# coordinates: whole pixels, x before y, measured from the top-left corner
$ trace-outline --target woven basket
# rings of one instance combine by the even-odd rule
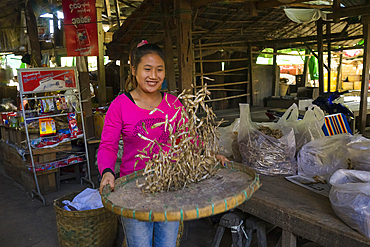
[[[53,201],[56,214],[57,229],[59,242],[61,247],[73,247],[77,246],[82,247],[90,247],[94,246],[99,247],[109,247],[113,246],[117,231],[117,224],[118,220],[117,215],[111,212],[105,208],[101,208],[92,210],[78,211],[68,211],[63,208],[62,200],[68,200],[72,201],[75,196],[81,192],[74,192]]]

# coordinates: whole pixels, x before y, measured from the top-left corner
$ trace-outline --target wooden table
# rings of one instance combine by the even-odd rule
[[[282,247],[296,247],[296,235],[300,236],[316,243],[329,247],[357,247],[370,246],[370,240],[351,228],[338,218],[332,210],[330,202],[328,198],[294,184],[288,181],[282,176],[275,177],[259,176],[262,184],[259,190],[254,193],[250,200],[242,204],[238,208],[252,215],[277,226],[283,228],[282,243]]]

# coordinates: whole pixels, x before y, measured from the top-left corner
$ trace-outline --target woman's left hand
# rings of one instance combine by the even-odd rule
[[[225,166],[226,161],[230,161],[223,155],[217,154],[215,156],[217,160],[221,161],[222,165]]]

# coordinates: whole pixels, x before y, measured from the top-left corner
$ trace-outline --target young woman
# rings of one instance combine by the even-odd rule
[[[99,170],[102,175],[102,180],[100,186],[100,193],[105,185],[109,184],[113,191],[114,187],[115,176],[113,171],[117,156],[118,145],[121,135],[124,143],[122,162],[120,169],[120,176],[131,174],[136,170],[144,169],[146,160],[134,157],[150,143],[144,137],[152,140],[156,139],[160,143],[166,143],[169,139],[169,130],[164,128],[164,125],[153,129],[150,127],[159,122],[164,122],[166,114],[170,118],[175,115],[177,109],[183,105],[174,96],[166,93],[161,93],[160,91],[165,75],[164,53],[157,45],[141,43],[131,52],[131,72],[130,79],[126,81],[125,89],[129,89],[129,82],[133,91],[119,96],[112,102],[106,115],[100,144],[98,154],[98,164]],[[176,241],[179,222],[140,222],[136,220],[122,217],[122,223],[128,247],[145,247],[152,246],[153,241],[155,247],[172,247],[176,245]],[[179,113],[173,125],[175,127],[180,120],[181,116]],[[151,156],[155,153],[159,153],[159,147],[154,146]],[[223,162],[226,162],[224,156],[216,156]],[[149,113],[156,108],[160,109],[149,115]]]

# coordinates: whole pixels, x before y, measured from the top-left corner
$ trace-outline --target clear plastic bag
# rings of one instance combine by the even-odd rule
[[[245,165],[254,168],[259,173],[268,175],[281,174],[290,175],[296,173],[295,150],[295,139],[293,130],[294,129],[282,126],[276,123],[259,123],[257,124],[252,122],[250,114],[249,104],[240,104],[240,127],[238,135],[238,143],[244,166]],[[282,131],[283,136],[278,139],[264,134],[257,129],[261,126],[269,127],[271,129],[278,129]]]
[[[303,145],[313,140],[319,139],[325,136],[322,130],[322,127],[324,123],[324,113],[318,106],[314,105],[310,105],[305,113],[303,120],[298,120],[299,113],[298,106],[294,103],[284,114],[279,120],[278,123],[280,125],[293,128],[295,134],[296,146],[296,151],[299,152]]]
[[[239,127],[239,123],[240,119],[238,117],[231,125],[224,127],[217,128],[220,134],[219,145],[219,154],[223,155],[226,157],[231,157],[233,156],[233,152],[232,143],[237,140],[237,135]]]
[[[359,135],[351,142],[347,145],[349,153],[349,158],[350,158],[353,169],[357,170],[370,171],[370,140],[366,138]]]
[[[98,190],[94,189],[86,188],[73,199],[72,202],[68,200],[64,200],[63,203],[67,205],[67,207],[64,207],[66,210],[71,211],[69,207],[68,206],[70,206],[75,209],[79,211],[95,209],[103,207],[102,200],[101,202],[101,197]]]
[[[327,136],[310,142],[304,145],[299,152],[297,157],[298,169],[298,174],[303,176],[310,177],[320,176],[324,180],[328,179],[335,171],[341,168],[347,168],[349,155],[347,145],[354,137],[347,133],[331,136]]]
[[[351,227],[367,237],[370,238],[370,208],[369,204],[370,198],[370,172],[365,171],[361,171],[340,169],[334,173],[330,179],[330,183],[332,186],[330,192],[329,197],[333,210],[339,218]]]

